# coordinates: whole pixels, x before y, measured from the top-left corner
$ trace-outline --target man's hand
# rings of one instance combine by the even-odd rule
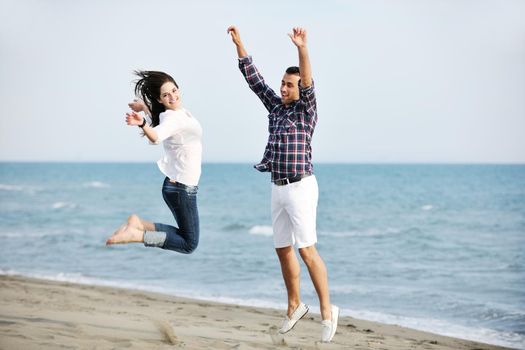
[[[312,86],[312,78],[311,69],[307,46],[307,36],[305,28],[295,27],[292,32],[288,34],[292,41],[296,46],[298,50],[299,58],[300,79],[300,83],[301,87],[306,88]]]
[[[238,57],[241,58],[248,56],[248,55],[241,40],[239,31],[238,30],[235,26],[232,26],[228,27],[227,32],[231,37],[233,42],[236,46]]]
[[[230,26],[229,28],[228,26],[227,33],[231,36],[233,43],[237,46],[242,45],[242,44],[239,31],[238,30],[235,26]]]
[[[295,27],[292,33],[288,33],[288,35],[291,39],[294,44],[299,48],[304,47],[306,47],[307,43],[307,36],[305,28]]]

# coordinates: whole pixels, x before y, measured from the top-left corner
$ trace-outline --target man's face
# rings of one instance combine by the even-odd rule
[[[282,79],[280,91],[281,93],[281,99],[283,104],[287,105],[300,98],[299,94],[299,90],[298,83],[300,79],[300,76],[296,74],[289,74],[285,73]]]

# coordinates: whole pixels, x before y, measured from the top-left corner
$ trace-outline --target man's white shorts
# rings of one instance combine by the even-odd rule
[[[316,227],[316,215],[318,199],[318,185],[315,176],[311,175],[297,182],[282,186],[279,186],[272,183],[271,208],[273,232],[274,244],[275,248],[281,248],[295,245],[299,248],[311,246],[317,242]]]

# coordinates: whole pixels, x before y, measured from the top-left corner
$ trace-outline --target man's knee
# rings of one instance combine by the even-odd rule
[[[295,255],[292,246],[286,246],[288,247],[275,248],[276,252],[278,256],[281,261],[290,259],[294,258]]]
[[[303,261],[304,261],[306,265],[308,265],[315,262],[318,255],[317,251],[314,244],[310,246],[302,248],[299,248],[299,252]]]

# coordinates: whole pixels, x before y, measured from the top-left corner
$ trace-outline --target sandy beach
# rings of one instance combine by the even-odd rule
[[[400,327],[359,320],[348,317],[340,317],[340,324],[333,342],[329,344],[319,343],[319,314],[309,314],[284,338],[277,336],[276,330],[281,321],[283,311],[202,301],[140,291],[51,281],[23,277],[2,275],[0,279],[1,286],[0,311],[0,349],[151,349],[346,349],[426,349],[431,350],[460,349],[476,350],[505,349],[500,347],[447,337]]]

